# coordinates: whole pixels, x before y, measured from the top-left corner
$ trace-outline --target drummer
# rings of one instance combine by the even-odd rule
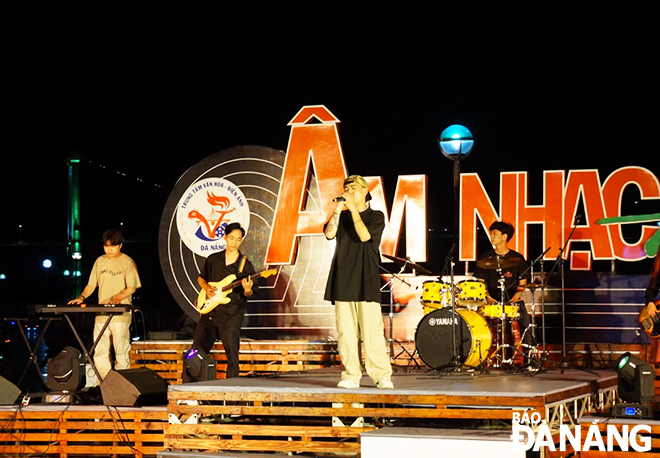
[[[518,308],[520,332],[524,334],[523,344],[532,344],[530,332],[524,333],[531,322],[524,303],[521,299],[526,285],[530,278],[528,268],[528,264],[522,255],[508,247],[508,243],[511,239],[515,231],[514,227],[507,222],[495,221],[489,228],[490,239],[493,249],[487,251],[481,255],[474,272],[475,277],[484,280],[486,285],[487,301],[492,304],[499,303],[502,299],[502,293],[500,287],[500,278],[503,278],[505,286],[504,297],[504,304],[516,304]]]

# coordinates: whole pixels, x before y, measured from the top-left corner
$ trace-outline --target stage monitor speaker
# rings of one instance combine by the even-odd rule
[[[21,390],[15,385],[6,379],[0,376],[0,405],[13,405],[21,393]]]
[[[153,405],[167,405],[167,395],[168,383],[155,372],[150,369],[144,368],[121,370],[111,370],[104,379],[101,385],[101,392],[104,405],[115,406],[135,407]]]

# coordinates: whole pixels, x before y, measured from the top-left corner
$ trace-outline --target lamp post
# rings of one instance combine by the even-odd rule
[[[456,253],[458,249],[459,225],[459,191],[460,169],[460,161],[469,155],[474,145],[474,140],[472,134],[469,129],[461,125],[456,124],[448,127],[442,132],[438,140],[438,145],[440,149],[445,156],[453,161],[453,192],[454,206],[453,210],[454,250]]]

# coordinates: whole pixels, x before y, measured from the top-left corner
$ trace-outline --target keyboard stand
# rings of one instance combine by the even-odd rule
[[[39,336],[33,348],[32,346],[31,346],[23,328],[22,322],[29,320],[26,318],[4,318],[4,321],[13,322],[17,325],[20,334],[30,354],[19,379],[16,385],[20,388],[27,374],[30,367],[34,367],[38,376],[38,378],[43,388],[47,388],[41,372],[40,365],[39,367],[37,352],[39,347],[44,339],[46,333],[52,321],[61,319],[57,317],[51,317],[47,318],[40,318],[46,321],[46,324]]]
[[[75,306],[62,306],[58,307],[40,306],[35,307],[36,313],[51,313],[63,316],[69,325],[81,348],[86,361],[92,368],[99,382],[102,383],[103,379],[98,371],[91,355],[92,355],[103,334],[109,325],[114,315],[120,314],[130,310],[136,310],[136,307],[124,305],[110,306],[99,305],[97,306],[89,306],[85,307]],[[101,331],[93,343],[90,349],[88,350],[76,329],[69,315],[73,313],[94,313],[102,315],[107,315],[107,319]]]

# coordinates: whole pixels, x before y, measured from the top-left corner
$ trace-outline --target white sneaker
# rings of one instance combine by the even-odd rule
[[[392,389],[394,388],[393,384],[390,379],[381,379],[377,384],[377,388],[382,389]]]
[[[359,388],[360,384],[351,380],[347,379],[343,380],[341,380],[337,385],[338,388],[350,389]]]

